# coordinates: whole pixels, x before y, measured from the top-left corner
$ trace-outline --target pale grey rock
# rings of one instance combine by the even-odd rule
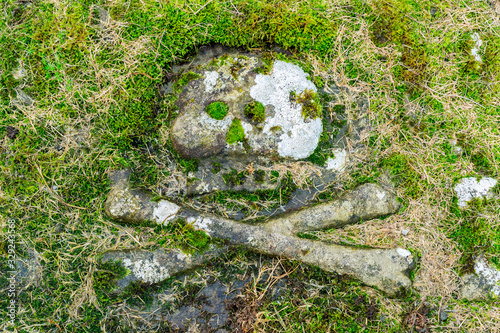
[[[348,158],[347,151],[342,149],[335,149],[333,150],[334,156],[334,158],[329,157],[327,160],[327,164],[326,169],[328,170],[341,171],[345,170],[346,166],[348,162]]]
[[[201,265],[212,258],[216,257],[225,251],[224,247],[218,248],[214,246],[202,254],[188,255],[179,250],[158,249],[154,251],[141,250],[137,249],[110,251],[104,253],[101,259],[102,262],[119,262],[130,271],[125,277],[117,281],[117,287],[116,292],[121,292],[133,282],[139,282],[149,284],[160,282],[174,275],[177,275]]]
[[[223,53],[215,47],[215,49],[200,53],[189,66],[172,70],[182,72],[194,72],[202,76],[190,82],[183,88],[176,103],[180,111],[171,128],[171,138],[175,149],[183,156],[189,158],[203,158],[223,154],[268,156],[275,155],[283,158],[300,159],[308,157],[317,146],[323,127],[321,119],[303,118],[302,105],[293,101],[289,95],[293,92],[299,95],[306,90],[316,92],[318,88],[309,80],[307,75],[299,66],[275,59],[271,72],[267,75],[257,74],[257,69],[263,65],[259,54],[229,50]],[[225,137],[234,118],[240,119],[247,141],[228,144]],[[264,105],[266,118],[263,122],[258,123],[245,116],[244,109],[247,104],[258,100]],[[209,117],[204,109],[214,101],[221,101],[229,105],[229,113],[223,120],[216,120]],[[173,93],[171,81],[162,91]]]
[[[199,230],[203,230],[212,237],[224,239],[235,245],[243,245],[251,250],[269,255],[280,256],[317,266],[328,271],[352,275],[368,285],[377,287],[391,295],[396,295],[399,291],[411,287],[411,282],[407,276],[415,264],[410,252],[404,249],[360,249],[328,244],[297,237],[298,232],[340,227],[346,224],[389,214],[397,211],[400,207],[393,195],[377,185],[366,184],[346,194],[338,200],[309,208],[294,213],[276,217],[263,224],[251,225],[209,214],[197,212],[183,206],[169,217],[182,218]],[[113,218],[135,222],[155,220],[153,213],[156,203],[132,203],[131,197],[147,198],[147,196],[138,194],[126,185],[126,173],[121,173],[121,178],[115,175],[114,187],[106,205],[108,214],[111,213]],[[204,260],[202,255],[195,258],[176,256],[177,260],[173,266],[167,258],[171,258],[173,254],[163,255],[163,260],[148,258],[148,267],[155,266],[155,272],[162,272],[170,276],[186,270],[189,266],[201,264]],[[210,255],[217,255],[219,249],[213,249]],[[143,268],[144,259],[139,259],[143,261],[136,266]],[[134,261],[124,263],[131,268]],[[147,273],[133,274],[149,276]],[[120,214],[120,209],[124,209],[124,213]]]
[[[474,260],[474,268],[475,274],[468,274],[463,277],[463,284],[460,291],[460,297],[469,300],[486,300],[492,297],[496,298],[500,296],[500,271],[491,266],[492,265],[481,255]]]
[[[470,177],[466,178],[463,178],[454,188],[458,198],[458,207],[465,207],[467,204],[467,202],[475,198],[490,198],[494,195],[489,191],[497,184],[497,180],[488,177],[484,177],[478,182],[475,177]]]

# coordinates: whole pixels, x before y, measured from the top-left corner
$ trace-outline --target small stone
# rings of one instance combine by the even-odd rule
[[[460,293],[460,297],[469,301],[476,300],[486,300],[490,297],[500,297],[500,271],[495,268],[488,262],[484,256],[480,255],[474,261],[474,268],[475,274],[468,274],[463,277],[463,284]]]
[[[334,156],[336,158],[333,159],[329,157],[327,160],[327,164],[326,169],[328,170],[343,171],[345,168],[348,161],[347,152],[347,151],[340,149],[335,149],[333,150]]]
[[[409,231],[410,230],[404,229],[403,228],[401,232],[403,236],[404,236],[408,235]]]
[[[7,137],[12,140],[14,140],[17,136],[19,134],[19,130],[11,126],[7,126],[6,129],[7,133]]]
[[[458,198],[458,207],[465,207],[467,204],[467,202],[475,198],[491,197],[490,190],[497,184],[497,180],[488,177],[484,177],[478,182],[475,177],[470,177],[466,178],[463,178],[454,188]]]
[[[439,320],[442,322],[446,321],[448,319],[448,315],[446,311],[445,310],[441,310],[439,314]]]

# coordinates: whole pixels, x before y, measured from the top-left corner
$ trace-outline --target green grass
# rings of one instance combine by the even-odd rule
[[[205,110],[210,117],[217,120],[221,120],[225,118],[229,111],[229,108],[226,103],[217,101],[217,102],[210,103],[206,108],[206,110]]]
[[[20,293],[17,331],[101,332],[108,305],[125,301],[99,291],[121,274],[112,267],[98,266],[98,256],[105,250],[139,245],[150,236],[147,226],[122,226],[108,219],[102,210],[109,189],[108,172],[122,167],[132,168],[136,185],[156,191],[172,176],[168,161],[175,161],[183,172],[196,171],[199,161],[184,159],[173,150],[165,130],[177,115],[174,98],[158,94],[174,64],[191,61],[199,46],[212,43],[255,50],[277,45],[309,64],[307,70],[316,86],[332,86],[334,81],[343,86],[337,103],[345,108],[346,119],[357,120],[361,106],[352,106],[353,101],[364,100],[374,134],[362,137],[371,154],[361,157],[353,173],[345,176],[347,184],[378,181],[383,169],[389,173],[406,208],[395,220],[414,224],[419,234],[416,238],[390,239],[390,246],[420,247],[417,237],[428,243],[452,244],[441,252],[429,248],[414,281],[426,267],[425,259],[451,251],[442,263],[445,271],[456,269],[452,255],[456,250],[465,254],[459,265],[466,264],[468,256],[482,251],[498,266],[498,205],[494,203],[473,204],[459,212],[453,203],[453,183],[467,175],[499,178],[500,145],[498,139],[500,41],[496,15],[486,2],[407,0],[367,1],[353,0],[341,4],[318,1],[213,1],[204,3],[137,1],[99,3],[113,19],[105,34],[100,30],[95,1],[34,1],[28,6],[13,0],[5,0],[0,8],[0,221],[15,219],[19,256],[25,255],[21,243],[33,248],[42,256],[43,282]],[[351,281],[328,297],[322,293],[319,297],[288,298],[286,305],[275,304],[265,309],[271,327],[281,330],[273,306],[284,315],[290,331],[315,330],[324,330],[324,322],[334,322],[337,330],[402,331],[401,316],[395,309],[411,310],[411,302],[383,299],[391,304],[386,311],[395,322],[361,324],[356,318],[366,311],[366,304],[356,305],[351,296],[361,293],[356,283]],[[499,330],[483,303],[462,305],[446,293],[456,287],[450,277],[445,288],[438,282],[430,282],[428,301],[453,307],[462,320],[446,322],[452,329],[479,330],[483,322]],[[251,193],[217,192],[208,200],[230,209],[261,209],[285,203],[293,188],[293,181],[280,190]],[[470,47],[474,31],[482,37],[482,65],[471,62]],[[16,89],[22,89],[36,101],[31,108],[15,107]],[[314,163],[321,164],[327,159],[328,142],[324,134],[314,155]],[[270,74],[277,55],[271,52],[263,53],[260,74]],[[190,72],[174,77],[176,91],[199,77]],[[386,233],[376,233],[355,240],[385,245]],[[346,301],[346,312],[329,308],[343,297]],[[26,69],[27,77],[15,80],[13,73],[20,65]],[[465,153],[455,154],[449,141],[455,138]],[[20,130],[14,140],[7,137],[7,125]],[[234,143],[245,138],[240,126],[235,126]],[[0,315],[4,318],[8,299],[0,299]],[[338,190],[318,195],[321,200],[329,200]],[[139,304],[142,293],[128,296]],[[144,292],[157,287],[137,286]],[[108,331],[118,331],[120,320]],[[472,308],[478,319],[467,317]],[[2,268],[1,285],[7,283]],[[96,289],[96,301],[88,291]],[[375,220],[372,228],[383,227]],[[343,178],[335,185],[342,189]],[[1,330],[9,330],[2,321]]]

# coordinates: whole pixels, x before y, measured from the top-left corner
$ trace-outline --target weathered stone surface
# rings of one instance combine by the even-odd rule
[[[140,250],[110,251],[103,254],[101,262],[120,261],[124,267],[130,270],[130,274],[123,278],[117,281],[118,291],[121,291],[134,282],[138,281],[146,283],[156,283],[164,280],[172,276],[194,268],[228,250],[222,247],[220,248],[214,246],[210,249],[202,254],[189,255],[179,251],[160,249],[154,251]]]
[[[323,129],[321,119],[304,115],[302,105],[291,98],[291,93],[299,95],[307,91],[316,92],[317,88],[308,78],[306,74],[299,66],[276,59],[269,74],[257,74],[258,69],[265,64],[258,54],[231,51],[226,54],[215,53],[211,53],[216,59],[208,58],[202,53],[193,65],[185,69],[200,75],[200,78],[191,81],[182,90],[176,103],[181,111],[172,126],[171,137],[175,149],[185,157],[196,158],[203,158],[221,153],[230,154],[273,155],[295,159],[307,158],[316,148]],[[234,119],[240,119],[247,141],[227,144],[226,137],[229,127]],[[256,122],[244,115],[244,107],[255,100],[264,105],[266,119],[261,122]],[[221,120],[212,119],[205,110],[208,105],[216,101],[225,102],[229,107],[229,113]]]
[[[129,189],[129,184],[130,170],[122,170],[113,173],[110,178],[112,183],[112,188],[108,195],[108,198],[104,207],[107,215],[116,220],[124,222],[128,222],[145,221],[153,218],[154,207],[155,209],[157,204],[151,201],[152,195],[142,191]]]
[[[347,193],[339,199],[332,202],[322,204],[295,212],[283,217],[279,217],[269,221],[265,226],[268,231],[291,235],[300,232],[342,227],[347,224],[352,224],[362,220],[368,220],[397,212],[400,206],[394,195],[377,185],[373,184],[365,184]]]
[[[475,300],[486,300],[492,297],[500,297],[500,271],[499,271],[492,267],[484,257],[481,255],[474,260],[474,268],[475,274],[468,274],[463,277],[463,284],[460,293],[460,297],[470,301]]]
[[[114,311],[114,316],[118,317],[122,329],[133,327],[135,332],[153,332],[160,331],[177,332],[193,331],[198,332],[232,332],[231,320],[234,315],[230,305],[232,301],[243,297],[249,284],[254,282],[262,284],[266,283],[265,277],[257,281],[250,275],[245,275],[244,277],[236,278],[230,283],[223,283],[218,280],[208,283],[199,290],[189,294],[189,301],[177,298],[177,302],[173,301],[177,293],[168,288],[158,293],[151,293],[152,304],[148,306],[130,306],[121,308]],[[285,291],[287,287],[285,283],[286,279],[280,279],[277,283],[269,287],[267,291],[271,299],[275,299]]]
[[[411,284],[408,275],[414,264],[411,252],[401,249],[363,249],[327,244],[322,242],[299,238],[295,236],[297,232],[342,226],[346,224],[395,212],[400,207],[393,195],[376,185],[366,184],[347,194],[341,199],[288,215],[272,219],[267,223],[259,225],[250,225],[213,215],[200,213],[163,200],[157,203],[129,204],[131,197],[141,197],[125,184],[126,173],[122,172],[114,175],[115,185],[112,192],[119,188],[119,195],[110,195],[107,204],[112,217],[130,222],[148,220],[163,224],[175,218],[183,218],[196,229],[202,230],[212,237],[223,238],[236,245],[242,245],[254,251],[277,256],[284,256],[290,259],[316,265],[328,271],[353,275],[368,285],[375,286],[393,296],[403,288],[409,288]],[[191,258],[177,257],[186,262],[184,266],[179,263],[165,267],[160,263],[165,261],[150,259],[145,266],[144,259],[137,265],[130,261],[123,262],[126,266],[142,268],[146,266],[160,275],[170,276],[190,266]],[[145,282],[157,281],[146,274],[138,272],[135,277],[148,276],[141,279]],[[120,215],[120,207],[125,207],[125,213]]]
[[[475,198],[491,198],[495,195],[490,191],[496,184],[497,180],[487,177],[482,178],[478,183],[475,177],[470,177],[464,178],[454,187],[456,193],[458,197],[458,207],[465,207],[467,204],[467,202]]]
[[[273,163],[267,157],[255,157],[241,156],[224,155],[202,160],[197,171],[191,175],[189,183],[187,185],[187,195],[197,195],[209,193],[216,191],[224,191],[228,190],[253,192],[257,190],[266,190],[278,188],[279,183],[271,177],[270,171],[263,172],[263,168],[268,170]],[[234,183],[224,178],[232,172],[245,174],[240,183]],[[251,173],[248,171],[251,167]],[[262,179],[258,177],[263,175]]]

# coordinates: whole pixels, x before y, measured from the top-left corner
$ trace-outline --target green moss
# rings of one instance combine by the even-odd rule
[[[245,134],[240,120],[236,118],[235,118],[229,128],[229,130],[226,136],[226,140],[228,144],[233,144],[237,142],[243,142],[245,138]]]
[[[400,47],[401,53],[401,60],[402,66],[395,67],[395,75],[410,84],[409,89],[411,90],[417,88],[426,77],[427,73],[428,58],[425,46],[419,42],[419,38],[414,32],[413,23],[410,13],[415,10],[422,10],[417,3],[405,0],[392,0],[388,1],[382,0],[378,0],[373,2],[375,10],[373,16],[372,35],[372,39],[377,46],[384,46],[389,43],[393,43]]]
[[[116,281],[126,276],[128,272],[126,268],[119,262],[115,261],[108,261],[110,262],[100,263],[94,275],[94,287],[95,287],[103,291],[111,291],[116,285]]]
[[[189,254],[193,254],[197,252],[202,252],[208,249],[211,239],[204,231],[200,230],[196,230],[192,225],[187,223],[184,219],[179,218],[169,223],[166,228],[167,236],[165,236],[166,240],[169,240],[174,247],[179,248],[185,252]],[[161,241],[158,243],[161,245]]]
[[[317,88],[323,88],[325,86],[325,82],[322,78],[318,76],[314,76],[313,81],[313,82]]]
[[[299,232],[298,234],[297,232],[297,237],[304,239],[318,240],[319,238],[316,236],[306,232]]]
[[[260,57],[260,59],[263,63],[263,65],[255,69],[255,72],[259,74],[265,75],[269,75],[272,69],[274,61],[276,57],[274,53],[272,52],[263,52]]]
[[[458,200],[455,196],[451,209],[452,214],[458,219],[458,224],[456,219],[450,221],[453,225],[450,229],[449,236],[456,241],[459,248],[463,255],[460,261],[466,271],[468,265],[472,265],[472,258],[476,255],[483,253],[491,257],[492,261],[498,266],[500,262],[500,226],[488,223],[487,215],[495,216],[499,214],[500,210],[494,201],[490,201],[483,199],[476,199],[469,201],[467,207],[462,209],[458,207]]]
[[[322,113],[322,104],[321,106],[319,95],[315,92],[311,90],[307,89],[302,92],[303,93],[297,94],[291,91],[290,98],[294,101],[302,105],[302,115],[305,119],[310,118],[314,119],[320,117]]]
[[[221,120],[225,118],[229,111],[229,107],[226,103],[219,101],[218,101],[210,103],[205,110],[210,117],[217,120]]]
[[[245,106],[244,110],[244,114],[253,121],[259,123],[264,121],[265,119],[265,108],[262,103],[261,103],[257,101],[253,101]]]
[[[411,198],[416,199],[420,197],[427,189],[427,182],[421,178],[419,174],[416,172],[406,156],[399,154],[395,154],[379,162],[380,166],[387,169],[393,177],[395,182],[404,189],[406,195]]]
[[[264,170],[259,169],[254,171],[254,179],[256,183],[263,183],[265,179],[265,174],[266,174]]]
[[[184,87],[190,82],[197,79],[202,77],[202,75],[194,72],[187,72],[189,73],[185,73],[181,74],[173,86],[173,91],[177,93],[181,92]]]
[[[332,151],[334,147],[332,139],[331,127],[327,120],[330,116],[327,108],[322,108],[322,114],[323,112],[322,120],[323,130],[320,136],[318,144],[314,151],[307,159],[307,160],[320,166],[324,166],[329,157],[334,157]]]
[[[228,173],[224,174],[223,173],[222,177],[226,185],[232,186],[241,185],[246,181],[247,172],[245,171],[238,172],[237,170],[233,169]]]

